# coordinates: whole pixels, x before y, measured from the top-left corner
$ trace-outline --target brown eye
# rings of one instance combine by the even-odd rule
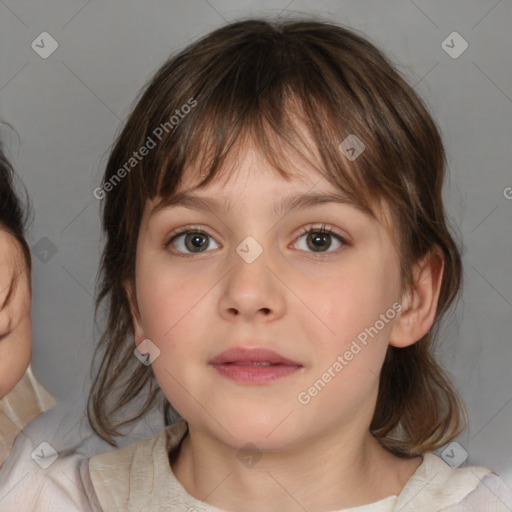
[[[297,241],[305,237],[306,245],[305,249],[298,247],[304,250],[316,253],[333,252],[328,250],[332,247],[333,239],[339,244],[337,248],[341,247],[348,244],[342,236],[336,233],[331,229],[326,229],[324,225],[320,228],[306,228],[298,238]]]
[[[188,229],[178,233],[171,237],[166,246],[172,245],[176,249],[178,253],[185,254],[196,254],[204,252],[210,247],[210,240],[213,241],[213,238],[207,233],[201,230],[195,229]]]

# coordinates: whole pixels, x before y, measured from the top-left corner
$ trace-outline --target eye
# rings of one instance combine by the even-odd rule
[[[336,239],[339,245],[338,248],[345,245],[350,245],[343,236],[337,233],[331,228],[326,228],[324,224],[320,227],[313,227],[309,226],[305,228],[297,239],[299,240],[305,237],[306,245],[305,243],[306,250],[312,249],[311,250],[316,253],[333,252],[335,251],[327,251],[332,245],[332,238]]]
[[[207,233],[197,226],[186,226],[178,231],[170,234],[171,237],[165,246],[173,245],[178,251],[178,255],[195,254],[203,252],[210,246],[209,239],[213,240],[213,238]]]
[[[206,251],[210,246],[210,241],[214,239],[198,226],[186,226],[170,234],[170,238],[165,245],[166,248],[171,245],[176,249],[177,255],[182,256],[190,254],[198,254]],[[299,249],[313,252],[319,254],[332,251],[327,250],[331,248],[333,237],[337,242],[339,247],[346,245],[350,245],[343,236],[337,233],[333,229],[323,226],[314,228],[309,226],[304,229],[296,241],[296,245],[300,245],[297,242],[306,237],[305,249],[300,247]]]

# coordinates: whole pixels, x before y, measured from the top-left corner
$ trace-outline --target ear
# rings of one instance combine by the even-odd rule
[[[137,303],[135,291],[133,281],[130,279],[128,279],[123,282],[123,286],[127,295],[128,300],[130,308],[133,328],[136,346],[137,346],[145,339],[144,330],[142,323],[139,309]]]
[[[402,348],[411,345],[423,337],[429,330],[434,323],[441,285],[444,266],[444,260],[441,250],[436,247],[429,252],[425,257],[416,264],[413,270],[413,283],[409,289],[403,293],[401,302],[402,309],[395,323],[391,332],[389,344],[396,347]]]

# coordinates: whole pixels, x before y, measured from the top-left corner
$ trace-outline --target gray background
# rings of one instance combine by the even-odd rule
[[[456,439],[469,453],[469,463],[490,466],[512,486],[512,445],[509,441],[512,421],[512,319],[512,273],[510,265],[512,202],[506,195],[512,196],[511,145],[512,96],[511,39],[512,4],[511,0],[440,0],[278,1],[182,0],[170,1],[0,0],[0,119],[10,123],[18,133],[2,130],[16,168],[31,194],[35,215],[28,234],[34,255],[34,340],[33,369],[43,384],[61,400],[77,403],[86,399],[90,358],[99,333],[93,322],[93,295],[101,248],[98,200],[92,194],[99,184],[109,148],[140,89],[167,57],[199,36],[241,16],[312,13],[360,31],[389,55],[431,108],[445,138],[450,174],[445,191],[447,209],[462,238],[466,282],[462,299],[442,330],[439,358],[463,396],[469,412],[470,428]],[[60,45],[52,55],[43,60],[30,45],[46,30]],[[453,58],[441,47],[444,40],[456,30],[470,45],[458,58]],[[454,51],[461,47],[455,39]]]

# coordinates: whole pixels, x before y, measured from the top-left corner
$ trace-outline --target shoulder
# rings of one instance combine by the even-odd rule
[[[94,489],[89,473],[89,457],[113,448],[93,433],[87,423],[83,403],[59,402],[49,410],[41,414],[22,430],[17,437],[9,457],[0,469],[0,512],[23,512],[27,511],[55,512],[94,511],[98,510]],[[124,445],[135,440],[155,435],[162,427],[161,416],[157,412],[140,422],[127,435],[118,441]]]
[[[182,421],[163,430],[154,438],[136,442],[122,448],[94,456],[89,461],[89,472],[94,490],[102,507],[109,510],[126,510],[129,503],[132,505],[139,500],[153,493],[156,481],[172,477],[168,459],[168,452],[179,442],[186,432],[188,426]]]
[[[54,397],[43,387],[35,377],[29,364],[29,366],[24,375],[8,395],[0,399],[0,466],[4,463],[13,447],[16,437],[22,429],[41,413],[49,409],[55,405],[56,401]]]
[[[72,409],[65,403],[60,402],[49,410],[41,414],[22,430],[17,437],[10,454],[0,470],[0,511],[5,512],[63,511],[68,512],[78,510],[86,512],[99,510],[94,506],[94,492],[88,476],[88,457],[91,450],[97,452],[105,449],[102,442],[84,436],[83,425],[85,418],[82,411]]]
[[[75,454],[57,458],[49,467],[45,464],[41,467],[34,463],[31,467],[26,467],[23,473],[16,471],[5,475],[0,484],[0,511],[5,512],[68,512],[72,511],[97,512],[101,511],[88,475],[87,460]]]
[[[512,491],[506,484],[498,474],[491,472],[483,477],[478,484],[476,488],[472,491],[459,502],[445,509],[448,512],[510,512],[512,509]]]
[[[93,456],[89,461],[89,469],[92,481],[95,486],[100,487],[113,480],[118,481],[126,481],[129,477],[132,466],[142,464],[146,468],[152,461],[152,456],[156,447],[161,445],[165,434],[163,430],[159,435],[153,438],[136,442],[124,447]]]
[[[420,510],[426,512],[435,512],[443,510],[454,512],[459,509],[448,508],[461,503],[479,488],[482,489],[489,481],[494,486],[498,487],[500,478],[489,469],[481,466],[469,466],[458,468],[453,468],[439,457],[430,452],[423,454],[423,462],[407,483],[397,499],[396,509],[405,512],[410,512]],[[469,511],[474,509],[464,508],[459,510]],[[478,511],[484,512],[486,508]],[[491,508],[487,510],[495,510]]]

